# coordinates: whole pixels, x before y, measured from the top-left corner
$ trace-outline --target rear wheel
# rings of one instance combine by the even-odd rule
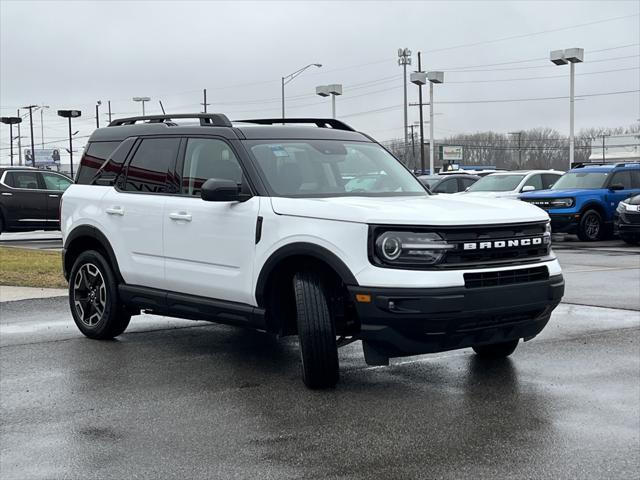
[[[494,359],[507,357],[513,353],[517,347],[519,342],[519,338],[515,340],[487,345],[474,346],[473,349],[477,355],[483,358],[492,358]]]
[[[72,267],[69,279],[69,302],[74,321],[79,329],[85,336],[95,339],[110,339],[119,335],[125,331],[129,323],[131,316],[120,302],[118,296],[116,279],[110,266],[102,254],[96,251],[86,251],[79,255]]]
[[[307,387],[314,389],[321,388],[327,388],[335,386],[339,378],[339,367],[335,329],[335,325],[330,313],[326,294],[319,276],[311,272],[304,271],[295,274],[293,279],[297,316],[297,324],[300,346],[303,381]]]
[[[604,227],[601,215],[595,210],[587,210],[582,216],[578,229],[578,237],[583,241],[596,241],[601,239],[604,234]]]

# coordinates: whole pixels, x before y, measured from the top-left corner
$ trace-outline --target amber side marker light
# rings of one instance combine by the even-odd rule
[[[371,303],[371,295],[367,294],[356,294],[356,298],[357,302],[362,303]]]

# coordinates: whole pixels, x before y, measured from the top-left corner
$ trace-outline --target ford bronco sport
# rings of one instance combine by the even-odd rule
[[[61,216],[64,241],[63,266],[69,285],[69,302],[74,321],[82,333],[91,338],[106,339],[123,334],[132,316],[143,312],[246,326],[280,335],[299,335],[303,382],[310,388],[332,387],[339,380],[338,346],[361,339],[367,363],[385,366],[394,357],[472,347],[480,356],[503,357],[512,354],[520,339],[530,340],[543,329],[565,291],[560,266],[551,249],[548,214],[533,205],[518,201],[429,195],[419,181],[394,157],[370,137],[335,119],[262,119],[231,122],[222,114],[142,116],[118,120],[92,133],[79,167],[77,182],[64,193]],[[377,181],[354,183],[349,180],[365,175],[377,177]],[[179,123],[188,117],[197,123]]]

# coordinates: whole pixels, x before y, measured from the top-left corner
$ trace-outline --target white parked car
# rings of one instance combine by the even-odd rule
[[[476,182],[464,192],[461,192],[457,195],[491,198],[503,198],[518,199],[521,193],[539,190],[549,189],[565,172],[550,170],[531,170],[529,171],[509,171],[493,173],[482,178]]]
[[[390,358],[471,347],[480,356],[496,358],[511,355],[521,339],[530,340],[542,331],[565,292],[560,265],[551,248],[549,218],[545,211],[528,203],[430,195],[421,184],[398,160],[371,138],[334,119],[259,119],[232,123],[223,114],[181,114],[120,119],[92,133],[76,181],[63,195],[61,220],[64,243],[63,262],[73,320],[84,336],[104,340],[124,333],[132,316],[143,312],[250,327],[280,336],[299,336],[303,380],[309,388],[334,387],[339,377],[338,347],[361,339],[366,362],[385,366]],[[179,117],[198,119],[198,124],[182,125],[173,121]]]

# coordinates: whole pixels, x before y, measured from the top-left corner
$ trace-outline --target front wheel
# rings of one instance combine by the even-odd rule
[[[307,387],[313,389],[334,387],[339,380],[339,366],[334,322],[331,316],[327,301],[327,296],[318,275],[305,271],[295,274],[293,281],[297,313],[297,324],[301,356],[303,381]]]
[[[473,349],[477,355],[483,358],[490,358],[494,359],[507,357],[513,353],[517,347],[519,342],[519,338],[515,340],[487,345],[474,346]]]
[[[131,316],[119,301],[115,276],[110,266],[101,253],[92,250],[81,253],[74,263],[70,273],[69,282],[69,302],[73,318],[78,328],[85,336],[95,339],[112,339],[125,331],[129,323]]]
[[[582,216],[578,229],[578,236],[581,241],[596,241],[601,239],[604,233],[604,224],[601,215],[595,210],[587,210]]]

